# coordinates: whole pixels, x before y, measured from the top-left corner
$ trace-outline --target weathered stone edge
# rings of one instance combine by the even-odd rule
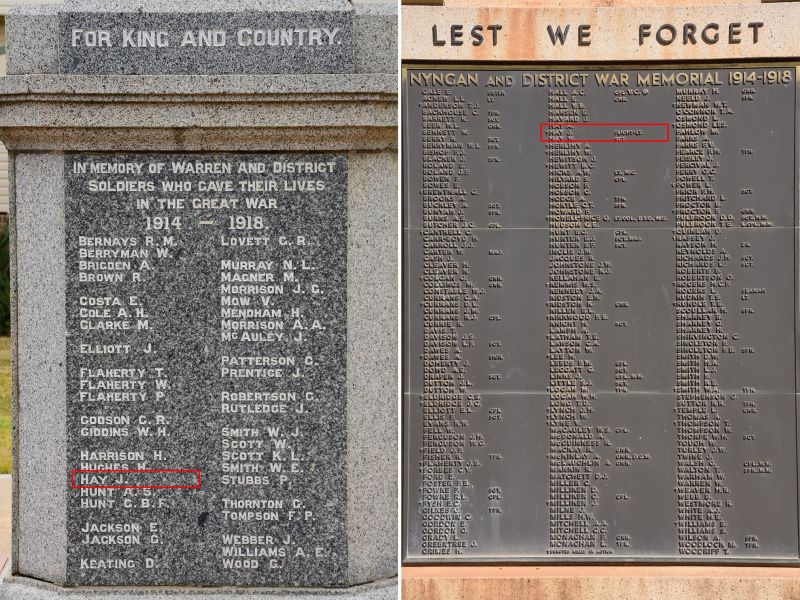
[[[186,599],[202,598],[204,600],[253,600],[257,599],[270,600],[346,600],[350,598],[361,600],[396,600],[398,592],[398,583],[396,578],[348,588],[311,588],[307,589],[295,588],[187,588],[167,587],[163,588],[133,587],[110,588],[106,587],[88,587],[64,588],[33,579],[17,576],[8,578],[0,584],[0,600],[58,600],[66,598],[76,600],[160,600],[165,598]]]
[[[299,12],[334,11],[348,12],[352,11],[352,6],[348,0],[205,0],[203,7],[203,12],[235,12],[254,11]],[[61,8],[66,11],[83,12],[150,12],[171,13],[192,12],[196,6],[191,3],[175,2],[171,0],[65,0]]]
[[[104,128],[67,128],[29,127],[0,128],[0,139],[9,148],[22,151],[36,151],[115,152],[123,148],[127,151],[202,152],[333,152],[354,150],[373,151],[397,151],[396,126],[366,127],[309,127],[218,129],[190,128],[127,128],[115,129],[113,139]]]
[[[44,579],[61,581],[66,567],[66,493],[68,485],[66,455],[66,376],[64,358],[66,350],[65,260],[63,226],[64,219],[63,158],[61,154],[35,154],[11,152],[14,177],[11,198],[12,221],[15,249],[14,287],[16,376],[14,390],[14,440],[15,452],[12,544],[15,550],[13,568]]]
[[[350,582],[375,580],[395,575],[397,571],[397,456],[398,368],[397,361],[398,260],[397,243],[398,209],[397,182],[398,160],[395,152],[372,153],[350,152],[348,159],[348,260],[347,279],[348,301],[347,356],[347,488],[348,577]]]
[[[7,70],[8,75],[36,74],[58,74],[60,70],[58,45],[59,35],[59,11],[65,11],[63,5],[24,5],[12,7],[6,18],[6,30],[8,43]],[[353,15],[353,37],[354,69],[356,73],[396,73],[398,49],[397,7],[393,5],[356,5],[349,8]],[[237,12],[228,1],[221,1],[210,9],[205,7],[203,12]],[[162,12],[187,12],[185,4],[165,1]],[[135,4],[128,3],[128,8],[112,8],[118,12],[136,12]],[[126,0],[121,0],[120,6],[125,6]]]
[[[377,94],[397,97],[397,77],[392,74],[377,73],[373,74],[268,75],[185,75],[181,76],[165,75],[136,76],[114,75],[61,75],[45,74],[11,75],[0,78],[0,97],[15,95],[46,94],[60,94],[96,96],[131,95],[145,95],[151,98],[155,95],[213,96],[287,94],[309,95],[331,93],[366,95]]]
[[[107,84],[100,84],[97,77],[71,77],[37,75],[0,78],[0,138],[9,148],[35,150],[83,149],[99,151],[116,146],[130,149],[215,150],[302,150],[392,149],[397,147],[397,95],[393,75],[301,76],[261,78],[246,76],[213,77],[201,76],[181,78],[171,81],[169,77],[115,77]],[[108,136],[109,127],[115,130],[113,136]]]

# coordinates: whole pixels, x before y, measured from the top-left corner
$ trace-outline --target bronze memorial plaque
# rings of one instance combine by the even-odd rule
[[[798,561],[797,242],[796,67],[752,66],[572,69],[409,68],[404,74],[404,239],[404,390],[405,558],[408,563],[588,561],[752,563]]]

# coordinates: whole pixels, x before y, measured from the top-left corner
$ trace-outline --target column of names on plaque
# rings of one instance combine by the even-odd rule
[[[70,155],[65,160],[68,348],[69,583],[115,583],[123,573],[128,584],[225,582],[240,585],[283,583],[317,584],[342,578],[346,561],[334,542],[343,534],[342,504],[328,499],[344,494],[344,452],[346,301],[346,218],[347,164],[344,155],[216,154],[194,155],[131,154],[127,155]]]
[[[410,560],[668,558],[718,561],[798,558],[795,375],[795,262],[796,245],[795,68],[757,68],[563,71],[414,69],[406,72],[406,275],[407,413],[406,551]]]

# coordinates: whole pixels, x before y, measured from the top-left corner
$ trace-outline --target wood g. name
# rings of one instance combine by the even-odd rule
[[[759,34],[765,23],[758,21],[744,22],[734,22],[722,24],[714,22],[699,24],[688,22],[678,25],[667,23],[656,25],[649,23],[638,24],[638,46],[654,41],[663,47],[675,44],[690,45],[702,44],[713,45],[720,43],[735,44],[748,43],[753,45],[759,43]],[[433,46],[462,46],[467,43],[477,47],[485,44],[498,45],[503,27],[502,23],[465,25],[461,24],[452,24],[447,31],[440,31],[436,24],[432,25],[431,33]],[[546,29],[547,36],[553,46],[564,46],[573,43],[583,47],[592,45],[592,24],[572,24],[560,25],[547,24]]]

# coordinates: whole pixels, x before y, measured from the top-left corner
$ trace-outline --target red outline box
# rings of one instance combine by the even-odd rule
[[[194,469],[177,469],[111,470],[101,470],[73,469],[71,472],[71,488],[74,489],[201,489],[201,471]],[[80,485],[76,486],[74,480],[76,473],[196,473],[197,481],[197,485],[91,485]]]
[[[542,122],[539,126],[539,141],[542,143],[668,143],[670,140],[670,123],[617,123],[605,122],[585,123],[579,122],[566,123]],[[571,139],[567,140],[557,139],[544,139],[544,127],[555,127],[556,126],[585,127],[661,127],[665,128],[666,135],[665,139],[623,139],[619,140],[607,139]]]

